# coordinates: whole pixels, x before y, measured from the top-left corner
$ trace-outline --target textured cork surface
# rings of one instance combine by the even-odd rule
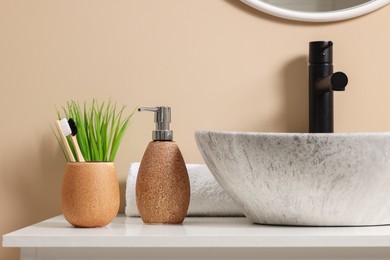
[[[76,227],[102,227],[110,223],[116,216],[119,209],[120,198],[119,197],[119,187],[115,167],[113,163],[91,163],[67,163],[62,185],[62,211],[67,221]]]
[[[141,162],[136,184],[136,200],[138,209],[143,222],[149,224],[181,224],[185,217],[189,206],[190,198],[190,185],[187,170],[181,153],[177,145],[173,142],[155,142],[149,143]]]

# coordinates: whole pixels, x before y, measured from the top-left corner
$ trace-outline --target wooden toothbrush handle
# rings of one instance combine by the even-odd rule
[[[79,146],[78,143],[76,136],[72,136],[71,134],[71,139],[75,149],[77,157],[78,157],[78,161],[81,162],[85,162],[85,160],[82,154]]]

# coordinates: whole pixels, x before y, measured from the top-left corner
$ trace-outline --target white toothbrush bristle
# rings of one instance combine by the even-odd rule
[[[61,129],[64,135],[67,136],[71,135],[72,132],[68,122],[66,118],[64,118],[59,121]]]

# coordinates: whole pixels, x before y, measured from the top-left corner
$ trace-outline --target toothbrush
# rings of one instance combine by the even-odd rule
[[[67,155],[67,156],[71,162],[75,162],[75,159],[69,145],[65,135],[62,129],[63,120],[65,120],[67,124],[68,124],[65,118],[61,120],[56,120],[56,127],[60,136],[64,149],[65,147],[65,151]]]
[[[71,140],[75,149],[77,157],[79,162],[85,162],[85,161],[80,150],[77,140],[75,136],[77,132],[77,128],[73,119],[70,118],[69,121],[65,118],[64,118],[60,120],[60,123],[61,131],[65,137],[68,136],[72,137],[71,138]],[[72,126],[70,124],[71,122]],[[73,130],[72,128],[73,126]]]
[[[68,123],[69,126],[71,130],[71,139],[76,151],[77,156],[79,160],[77,161],[81,162],[85,162],[85,160],[82,154],[79,146],[78,143],[76,136],[78,130],[74,120],[71,118],[69,118]]]

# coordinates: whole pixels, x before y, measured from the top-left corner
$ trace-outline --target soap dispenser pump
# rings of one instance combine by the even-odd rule
[[[182,155],[179,148],[173,140],[173,132],[169,127],[171,120],[171,107],[153,107],[155,108],[142,107],[137,110],[141,112],[146,111],[155,112],[155,118],[156,128],[152,133],[153,141],[149,143],[143,156],[138,173],[136,184],[136,204],[141,217],[144,223],[149,224],[181,224],[186,216],[188,210],[190,199],[190,184],[187,169]]]

